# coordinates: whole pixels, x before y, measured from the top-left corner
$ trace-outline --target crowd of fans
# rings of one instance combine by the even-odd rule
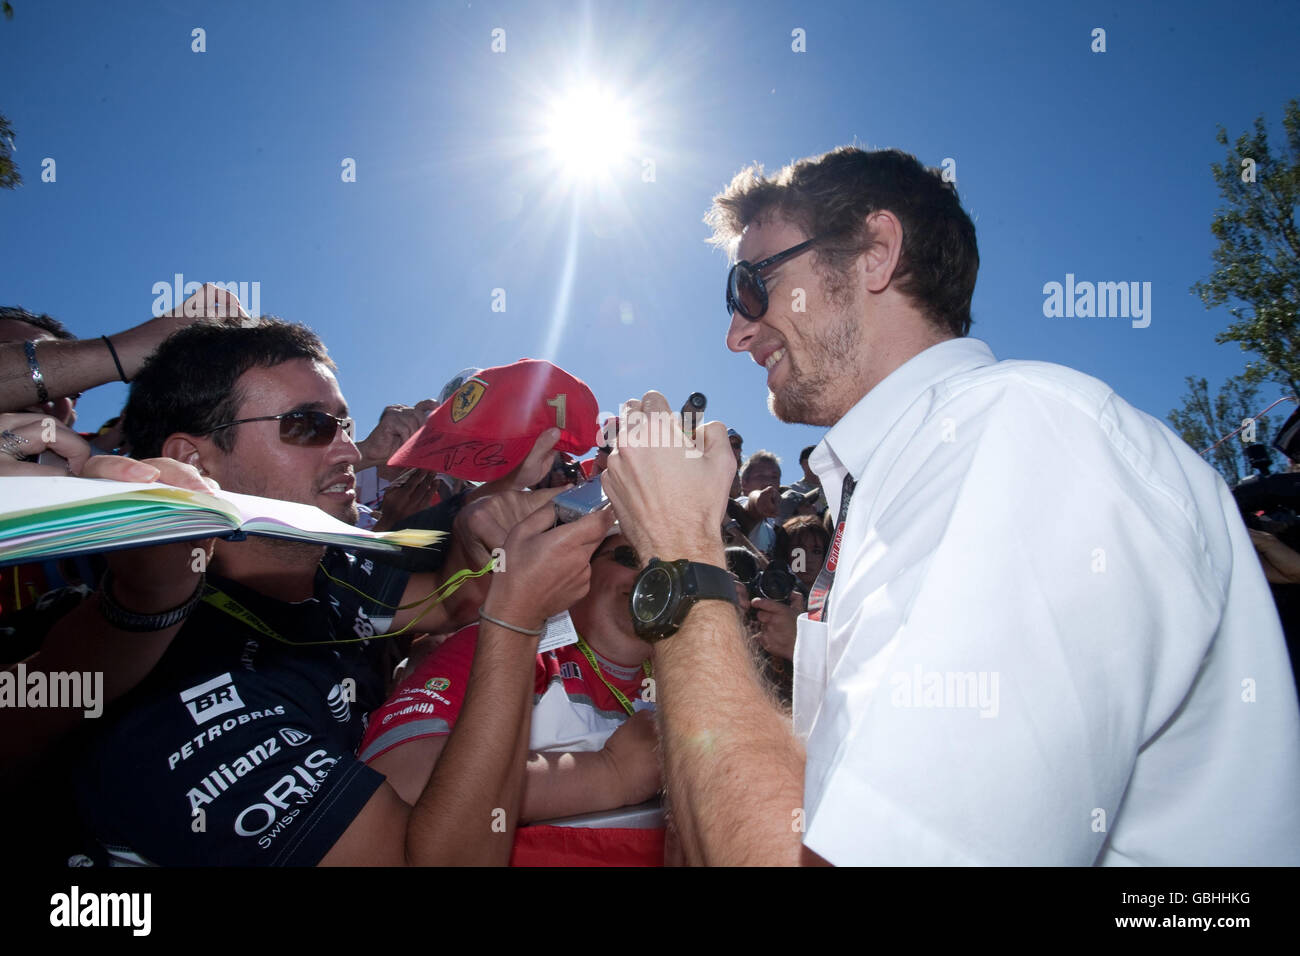
[[[559,528],[570,541],[550,541],[554,494],[601,475],[612,449],[599,432],[590,458],[556,450],[555,429],[533,433],[531,450],[496,481],[475,482],[445,471],[391,465],[395,452],[493,370],[465,369],[433,399],[388,406],[370,435],[356,439],[324,345],[307,328],[269,317],[253,320],[228,293],[207,286],[173,313],[114,336],[82,342],[56,319],[10,307],[0,313],[2,477],[71,475],[235,491],[310,503],[364,530],[427,528],[448,533],[440,546],[398,556],[320,549],[268,539],[193,541],[0,568],[0,625],[6,666],[36,673],[103,671],[108,714],[95,722],[61,710],[1,710],[6,808],[15,814],[57,814],[62,823],[27,849],[33,858],[115,863],[505,862],[492,818],[492,768],[516,756],[526,781],[511,827],[653,802],[660,788],[649,646],[633,634],[627,599],[642,559],[602,514]],[[722,529],[754,653],[773,695],[789,706],[795,625],[831,539],[824,497],[802,451],[800,481],[783,485],[780,458],[764,449],[745,456],[742,437],[732,430],[737,476]],[[486,613],[502,608],[505,621],[538,620],[567,609],[580,640],[535,657],[532,694],[486,715],[465,699]],[[547,825],[519,829],[508,857],[519,862],[663,862],[662,814],[647,825],[564,832]],[[79,393],[115,379],[132,383],[128,405],[94,434],[74,431]],[[67,799],[33,807],[34,782],[53,777]],[[481,575],[495,548],[508,558],[508,573]],[[476,812],[479,826],[451,827],[454,814]],[[546,545],[505,547],[512,533]],[[530,727],[525,750],[513,746],[519,725]]]

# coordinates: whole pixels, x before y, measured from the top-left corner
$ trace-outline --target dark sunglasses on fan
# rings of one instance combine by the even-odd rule
[[[560,476],[565,483],[576,485],[580,485],[586,482],[587,478],[579,462],[562,462],[552,466],[552,472]]]
[[[769,305],[767,288],[761,275],[763,270],[779,264],[798,255],[825,237],[816,236],[754,264],[742,259],[732,267],[728,275],[726,291],[726,302],[729,315],[739,312],[747,320],[756,321],[764,315]]]
[[[354,435],[354,421],[350,418],[341,418],[321,411],[311,410],[297,410],[277,415],[256,417],[224,423],[213,428],[213,432],[222,429],[251,422],[266,421],[279,421],[279,440],[291,445],[316,447],[330,445],[341,427],[350,440]]]
[[[620,545],[608,551],[602,552],[600,556],[608,556],[621,566],[633,570],[640,570],[640,561],[633,547],[625,545]]]

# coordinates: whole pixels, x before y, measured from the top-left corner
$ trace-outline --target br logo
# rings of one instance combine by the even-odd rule
[[[475,407],[485,392],[487,383],[476,377],[468,380],[457,392],[454,397],[451,415],[452,421],[457,423],[464,419]]]
[[[424,686],[426,689],[434,691],[446,691],[450,686],[451,680],[443,677],[431,678]]]

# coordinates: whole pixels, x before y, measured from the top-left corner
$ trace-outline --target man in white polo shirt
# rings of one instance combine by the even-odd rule
[[[738,261],[728,278],[729,346],[764,365],[776,417],[831,428],[811,459],[840,527],[797,633],[793,733],[754,678],[735,613],[720,600],[690,601],[655,585],[653,565],[637,580],[633,607],[657,631],[654,658],[667,786],[687,859],[706,863],[1296,865],[1300,855],[1300,719],[1276,611],[1245,529],[1223,480],[1162,424],[1128,405],[1103,383],[1067,368],[1035,362],[998,362],[984,343],[967,337],[978,259],[974,230],[952,186],[905,153],[843,148],[766,177],[745,169],[716,201],[707,221]],[[618,447],[604,483],[626,533],[641,554],[711,566],[724,563],[715,530],[734,463],[722,426],[701,430],[702,457],[689,458],[676,448]],[[628,404],[625,415],[668,410],[661,395]]]

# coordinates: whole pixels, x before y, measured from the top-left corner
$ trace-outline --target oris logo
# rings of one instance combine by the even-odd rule
[[[319,748],[306,757],[301,764],[296,765],[264,793],[263,801],[248,806],[237,816],[234,827],[236,834],[246,837],[260,837],[258,844],[263,849],[269,848],[273,840],[290,825],[306,805],[312,801],[320,790],[321,782],[338,762],[338,758],[329,756],[325,750]]]

